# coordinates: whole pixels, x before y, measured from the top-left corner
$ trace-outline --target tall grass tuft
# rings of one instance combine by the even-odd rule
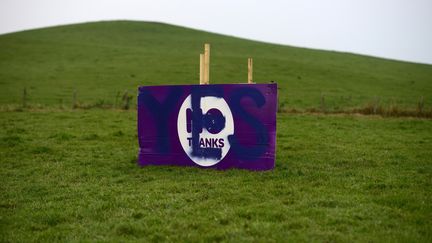
[[[382,107],[380,105],[380,97],[375,96],[373,100],[373,114],[381,113],[382,111]]]
[[[417,104],[417,111],[420,115],[421,114],[423,113],[424,105],[424,100],[423,96],[421,96]]]
[[[132,100],[133,96],[129,94],[128,90],[126,90],[122,98],[123,104],[122,108],[125,110],[128,110],[130,108],[130,104]]]
[[[22,106],[24,108],[28,107],[27,106],[27,90],[25,86],[23,90]]]
[[[73,93],[72,106],[73,109],[75,109],[79,107],[79,105],[77,99],[77,90],[75,89]]]

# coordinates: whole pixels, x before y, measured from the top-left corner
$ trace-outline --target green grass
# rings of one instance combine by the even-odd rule
[[[281,114],[278,118],[277,159],[275,171],[257,173],[240,170],[221,171],[182,167],[137,167],[136,113],[94,109],[89,111],[2,112],[0,116],[0,190],[0,229],[1,241],[107,241],[122,242],[131,240],[176,241],[291,241],[411,241],[430,242],[432,238],[432,165],[430,161],[432,154],[432,121],[424,119],[381,118],[374,116],[342,116],[293,115]]]
[[[306,49],[257,42],[158,23],[122,21],[79,24],[41,29],[9,34],[0,36],[0,104],[21,104],[23,89],[27,88],[29,103],[53,106],[64,105],[71,108],[74,89],[76,90],[78,101],[85,104],[114,104],[117,92],[128,90],[134,94],[138,85],[173,84],[198,84],[199,53],[203,52],[203,44],[207,42],[212,43],[211,62],[211,83],[222,83],[245,82],[247,78],[247,57],[254,57],[254,80],[261,83],[275,80],[280,84],[281,102],[288,108],[304,109],[320,107],[322,94],[325,98],[326,108],[330,110],[347,109],[366,105],[377,100],[383,105],[395,105],[401,108],[416,108],[419,100],[424,97],[425,109],[432,110],[432,66],[388,60],[352,54]]]
[[[212,44],[211,83],[245,82],[246,78],[247,57],[254,57],[254,80],[260,83],[276,80],[280,87],[280,102],[286,110],[337,112],[363,110],[367,113],[418,115],[419,100],[423,97],[423,110],[432,114],[432,66],[381,59],[351,54],[306,49],[262,43],[158,23],[119,21],[79,24],[0,35],[0,242],[59,241],[242,241],[303,241],[432,242],[432,236],[432,120],[428,119],[349,115],[278,114],[277,154],[276,169],[268,172],[254,172],[239,170],[218,171],[209,169],[161,166],[140,168],[136,164],[138,148],[135,112],[116,109],[96,109],[110,107],[117,102],[117,108],[124,91],[134,94],[138,85],[177,84],[198,84],[198,55],[207,41]],[[76,106],[95,108],[90,110],[72,109],[74,91],[77,95]],[[24,87],[27,93],[27,108],[21,109]]]

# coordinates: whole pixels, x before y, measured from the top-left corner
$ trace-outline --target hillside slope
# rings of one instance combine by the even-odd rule
[[[355,107],[377,99],[382,103],[396,103],[402,106],[414,107],[422,95],[428,108],[432,102],[432,66],[428,65],[400,62],[352,54],[315,50],[263,43],[159,23],[122,21],[79,24],[47,28],[9,34],[0,36],[0,104],[21,104],[23,89],[26,88],[30,103],[37,103],[47,105],[66,104],[70,103],[75,89],[80,102],[96,102],[115,103],[116,93],[128,90],[134,93],[138,85],[173,84],[198,84],[199,53],[203,51],[203,44],[207,42],[212,44],[211,63],[211,83],[229,83],[246,81],[247,73],[247,57],[254,57],[254,80],[259,83],[274,80],[280,84],[281,99],[288,107],[303,108],[318,107],[324,94],[326,104],[330,107]]]

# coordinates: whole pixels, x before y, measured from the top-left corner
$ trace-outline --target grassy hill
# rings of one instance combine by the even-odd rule
[[[268,44],[159,23],[122,21],[88,23],[33,30],[9,34],[0,36],[0,104],[21,104],[23,89],[27,89],[29,103],[47,105],[70,104],[75,90],[79,101],[83,103],[114,103],[118,92],[126,91],[135,92],[138,85],[169,84],[198,84],[199,53],[203,51],[203,44],[207,42],[212,44],[211,64],[211,83],[222,83],[245,82],[247,75],[247,57],[254,57],[254,80],[259,83],[274,80],[281,85],[281,102],[292,108],[308,108],[319,107],[323,95],[327,107],[334,109],[356,107],[378,101],[382,104],[393,104],[404,107],[415,107],[422,96],[428,108],[432,103],[432,66],[420,64],[402,62],[351,54],[298,48],[287,46]]]
[[[254,57],[254,77],[257,82],[278,81],[281,88],[281,99],[289,108],[306,109],[319,107],[323,96],[328,109],[342,109],[362,106],[372,101],[414,109],[421,95],[430,111],[432,98],[432,66],[394,61],[351,54],[304,49],[256,42],[157,23],[119,21],[81,24],[27,31],[0,36],[0,109],[0,128],[0,242],[63,242],[68,241],[151,242],[360,242],[432,242],[432,118],[366,116],[349,114],[325,115],[318,113],[277,113],[277,141],[275,170],[265,172],[253,172],[241,170],[220,171],[209,169],[162,166],[151,166],[140,168],[136,165],[138,148],[135,109],[57,109],[59,103],[70,108],[75,89],[79,102],[86,104],[113,104],[118,92],[134,92],[138,85],[163,84],[198,84],[198,55],[207,41],[212,44],[211,83],[245,82],[247,57]],[[24,87],[27,91],[30,105],[41,104],[49,107],[40,109],[13,109],[20,106]]]

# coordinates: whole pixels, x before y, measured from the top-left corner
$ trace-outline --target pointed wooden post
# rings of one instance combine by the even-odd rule
[[[253,60],[252,58],[248,58],[248,84],[252,84],[253,82]]]
[[[204,70],[204,82],[205,84],[209,84],[210,78],[209,80],[210,74],[210,44],[206,43],[204,46],[204,63],[205,65]]]
[[[204,54],[200,54],[200,66],[199,77],[200,85],[204,84],[204,77],[205,69],[204,58]]]

